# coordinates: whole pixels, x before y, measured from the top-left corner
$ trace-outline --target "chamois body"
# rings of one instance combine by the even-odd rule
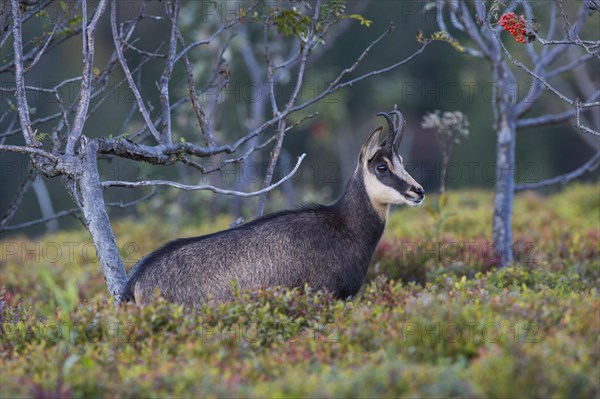
[[[164,298],[177,303],[198,304],[210,298],[217,300],[232,300],[232,281],[235,280],[241,289],[273,286],[302,287],[307,284],[313,288],[327,290],[337,297],[346,298],[357,293],[361,287],[373,254],[384,230],[388,210],[390,203],[406,203],[415,207],[423,201],[423,190],[402,168],[400,159],[391,143],[396,136],[387,138],[388,145],[381,147],[378,140],[383,128],[379,128],[371,136],[361,152],[359,163],[342,196],[332,205],[321,205],[273,214],[231,229],[199,237],[179,239],[168,243],[161,248],[140,260],[132,270],[122,293],[122,299],[145,303],[151,301],[157,288]],[[402,169],[392,173],[381,173],[382,165],[387,165],[391,169]],[[392,134],[391,120],[387,117]]]
[[[200,237],[179,239],[169,243],[140,261],[132,271],[125,292],[134,295],[137,302],[146,302],[152,299],[154,290],[158,288],[165,299],[180,303],[199,303],[211,297],[218,300],[231,300],[232,280],[236,280],[241,288],[268,286],[303,287],[305,283],[314,288],[325,289],[342,298],[356,294],[361,286],[374,251],[384,229],[385,223],[370,205],[365,189],[360,180],[352,178],[344,195],[332,206],[318,206],[273,214],[232,229]]]

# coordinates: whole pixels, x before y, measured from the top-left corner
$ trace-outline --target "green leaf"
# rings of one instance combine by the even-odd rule
[[[374,21],[370,20],[366,19],[366,18],[359,14],[352,14],[350,15],[344,15],[340,18],[345,19],[354,19],[360,22],[360,25],[363,26],[370,27]]]

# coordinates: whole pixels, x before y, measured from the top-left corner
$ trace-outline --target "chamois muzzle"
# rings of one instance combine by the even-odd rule
[[[423,201],[425,192],[423,188],[420,186],[414,186],[410,188],[411,193],[417,194],[417,202],[419,202],[419,203]]]

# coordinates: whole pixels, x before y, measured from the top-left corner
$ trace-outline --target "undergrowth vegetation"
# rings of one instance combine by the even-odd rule
[[[490,240],[493,193],[481,191],[460,191],[441,198],[428,197],[428,208],[394,210],[362,291],[353,300],[341,301],[306,287],[300,290],[269,289],[237,292],[237,299],[230,303],[207,303],[198,308],[183,307],[158,299],[147,308],[129,304],[115,308],[110,300],[90,240],[84,230],[63,232],[36,240],[19,237],[3,239],[0,251],[1,321],[0,379],[1,397],[231,397],[399,397],[597,397],[599,393],[600,328],[599,201],[598,186],[573,186],[549,198],[529,192],[516,197],[514,225],[516,263],[500,270]],[[222,216],[209,225],[183,227],[175,232],[165,220],[118,220],[113,226],[127,267],[172,237],[203,234],[228,227],[231,218]]]

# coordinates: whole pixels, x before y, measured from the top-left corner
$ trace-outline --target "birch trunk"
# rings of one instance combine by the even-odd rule
[[[512,244],[512,212],[514,196],[515,143],[516,134],[516,116],[514,111],[515,99],[515,81],[514,76],[504,63],[503,59],[498,59],[494,69],[497,84],[496,111],[497,146],[497,174],[496,178],[493,223],[493,238],[501,268],[513,261]]]
[[[97,161],[97,142],[89,141],[83,148],[82,166],[79,185],[79,191],[82,201],[82,209],[86,224],[91,235],[106,281],[108,289],[118,304],[120,300],[120,292],[126,281],[126,275],[125,268],[119,254],[117,243],[114,236],[106,209],[103,196],[103,189],[98,172]]]

